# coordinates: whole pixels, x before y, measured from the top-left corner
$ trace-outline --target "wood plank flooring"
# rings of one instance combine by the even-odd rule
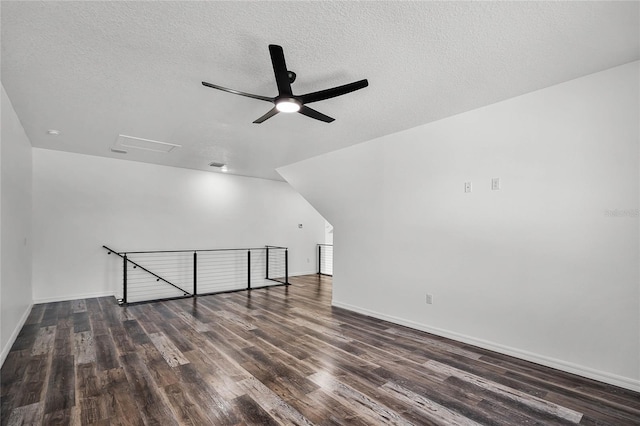
[[[329,306],[331,304],[331,277],[310,276],[291,278],[292,286],[120,307],[112,297],[35,305],[1,369],[1,424],[90,425],[474,425],[640,425],[640,394]]]

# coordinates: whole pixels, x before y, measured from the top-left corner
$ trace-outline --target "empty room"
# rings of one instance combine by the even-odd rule
[[[4,1],[0,3],[1,56],[0,223],[0,425],[640,425],[640,1]]]

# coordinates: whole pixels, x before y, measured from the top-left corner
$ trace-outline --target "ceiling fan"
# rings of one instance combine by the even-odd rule
[[[204,86],[224,91],[235,94],[273,103],[274,107],[264,115],[254,121],[253,123],[261,123],[281,112],[289,113],[293,112],[297,112],[314,119],[329,123],[335,120],[334,119],[307,106],[306,104],[319,101],[346,94],[350,92],[364,88],[368,86],[368,81],[365,79],[344,85],[302,95],[294,95],[291,88],[291,83],[295,82],[296,76],[294,72],[287,70],[283,50],[281,46],[277,45],[269,45],[269,49],[277,86],[278,90],[278,96],[274,97],[269,97],[251,94],[227,88],[202,81]]]

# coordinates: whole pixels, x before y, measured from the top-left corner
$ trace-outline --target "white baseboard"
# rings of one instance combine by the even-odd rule
[[[24,325],[30,313],[33,306],[32,302],[25,310],[19,321],[6,344],[2,349],[2,351],[0,354],[0,366],[2,366],[11,349]]]
[[[62,296],[47,297],[43,298],[38,298],[34,299],[34,304],[48,303],[55,302],[68,301],[82,299],[101,297],[114,296],[114,293],[108,291],[106,292],[99,292],[83,294],[76,295]]]
[[[633,379],[594,369],[569,362],[514,348],[450,331],[429,326],[412,321],[384,314],[333,300],[332,305],[337,307],[407,327],[483,348],[489,350],[546,366],[616,386],[635,391],[640,392],[640,380]]]

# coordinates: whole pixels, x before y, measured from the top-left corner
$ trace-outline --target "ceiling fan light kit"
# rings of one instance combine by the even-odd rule
[[[279,112],[290,113],[299,111],[301,107],[300,103],[296,100],[292,98],[283,98],[276,101],[276,108]]]
[[[275,45],[269,45],[269,49],[277,86],[278,90],[278,96],[274,97],[269,97],[247,93],[205,82],[201,82],[204,86],[251,98],[273,103],[274,107],[260,118],[256,119],[253,123],[259,124],[274,116],[280,112],[288,113],[297,112],[314,119],[329,123],[335,119],[306,106],[306,104],[324,100],[346,94],[350,92],[364,88],[368,86],[368,81],[365,79],[344,85],[302,95],[294,95],[291,88],[291,84],[296,80],[296,75],[294,72],[287,70],[283,50],[281,46]]]

